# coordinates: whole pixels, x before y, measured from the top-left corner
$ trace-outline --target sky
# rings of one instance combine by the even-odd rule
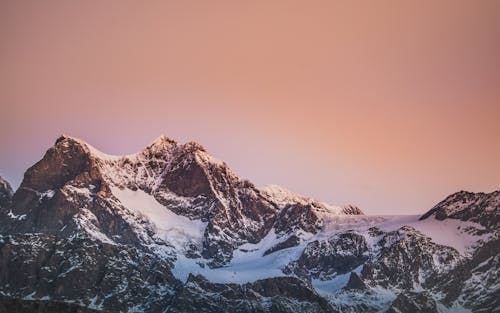
[[[161,134],[181,142],[196,141],[204,145],[212,155],[225,161],[240,177],[249,179],[259,186],[277,184],[297,192],[337,205],[354,204],[369,214],[418,214],[426,211],[449,194],[461,190],[490,192],[500,187],[500,1],[384,1],[93,1],[50,1],[0,0],[0,174],[17,187],[25,170],[39,160],[60,134],[68,134],[83,139],[108,154],[129,154],[139,151]]]

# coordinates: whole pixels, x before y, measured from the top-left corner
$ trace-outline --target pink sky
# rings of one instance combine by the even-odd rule
[[[15,185],[19,184],[25,170],[39,159],[62,132],[84,139],[107,153],[126,154],[138,151],[162,133],[181,142],[193,140],[200,142],[216,157],[226,161],[236,173],[261,185],[273,183],[334,204],[356,204],[367,213],[414,214],[423,212],[450,193],[461,190],[490,192],[500,187],[500,1],[111,1],[0,1],[0,173]]]

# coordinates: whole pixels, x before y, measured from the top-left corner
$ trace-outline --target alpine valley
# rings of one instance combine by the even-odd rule
[[[138,154],[124,156],[108,156],[81,140],[62,135],[40,161],[27,170],[19,188],[14,192],[6,181],[0,178],[0,312],[313,312],[500,312],[500,190],[487,194],[462,191],[451,195],[421,216],[369,216],[354,206],[334,206],[272,186],[258,188],[248,181],[238,178],[225,163],[212,157],[197,143],[180,144],[162,135]]]

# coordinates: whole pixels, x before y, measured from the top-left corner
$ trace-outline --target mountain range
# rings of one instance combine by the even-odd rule
[[[47,151],[43,158],[26,171],[20,186],[14,193],[8,182],[0,178],[0,312],[347,312],[500,312],[500,191],[489,193],[458,192],[449,196],[422,215],[380,216],[366,215],[356,206],[335,206],[273,186],[259,188],[249,181],[241,179],[223,162],[210,156],[204,147],[194,142],[181,144],[162,135],[139,153],[125,156],[112,156],[101,152],[82,140],[63,135]]]

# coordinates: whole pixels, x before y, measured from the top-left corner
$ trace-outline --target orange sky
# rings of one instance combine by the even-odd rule
[[[107,153],[122,154],[138,151],[161,133],[180,141],[198,140],[215,156],[226,161],[236,173],[261,185],[272,183],[336,204],[355,203],[368,213],[421,213],[448,194],[461,189],[489,192],[500,187],[500,1],[100,1],[0,1],[0,173],[17,186],[25,169],[39,159],[61,132],[85,139]]]

